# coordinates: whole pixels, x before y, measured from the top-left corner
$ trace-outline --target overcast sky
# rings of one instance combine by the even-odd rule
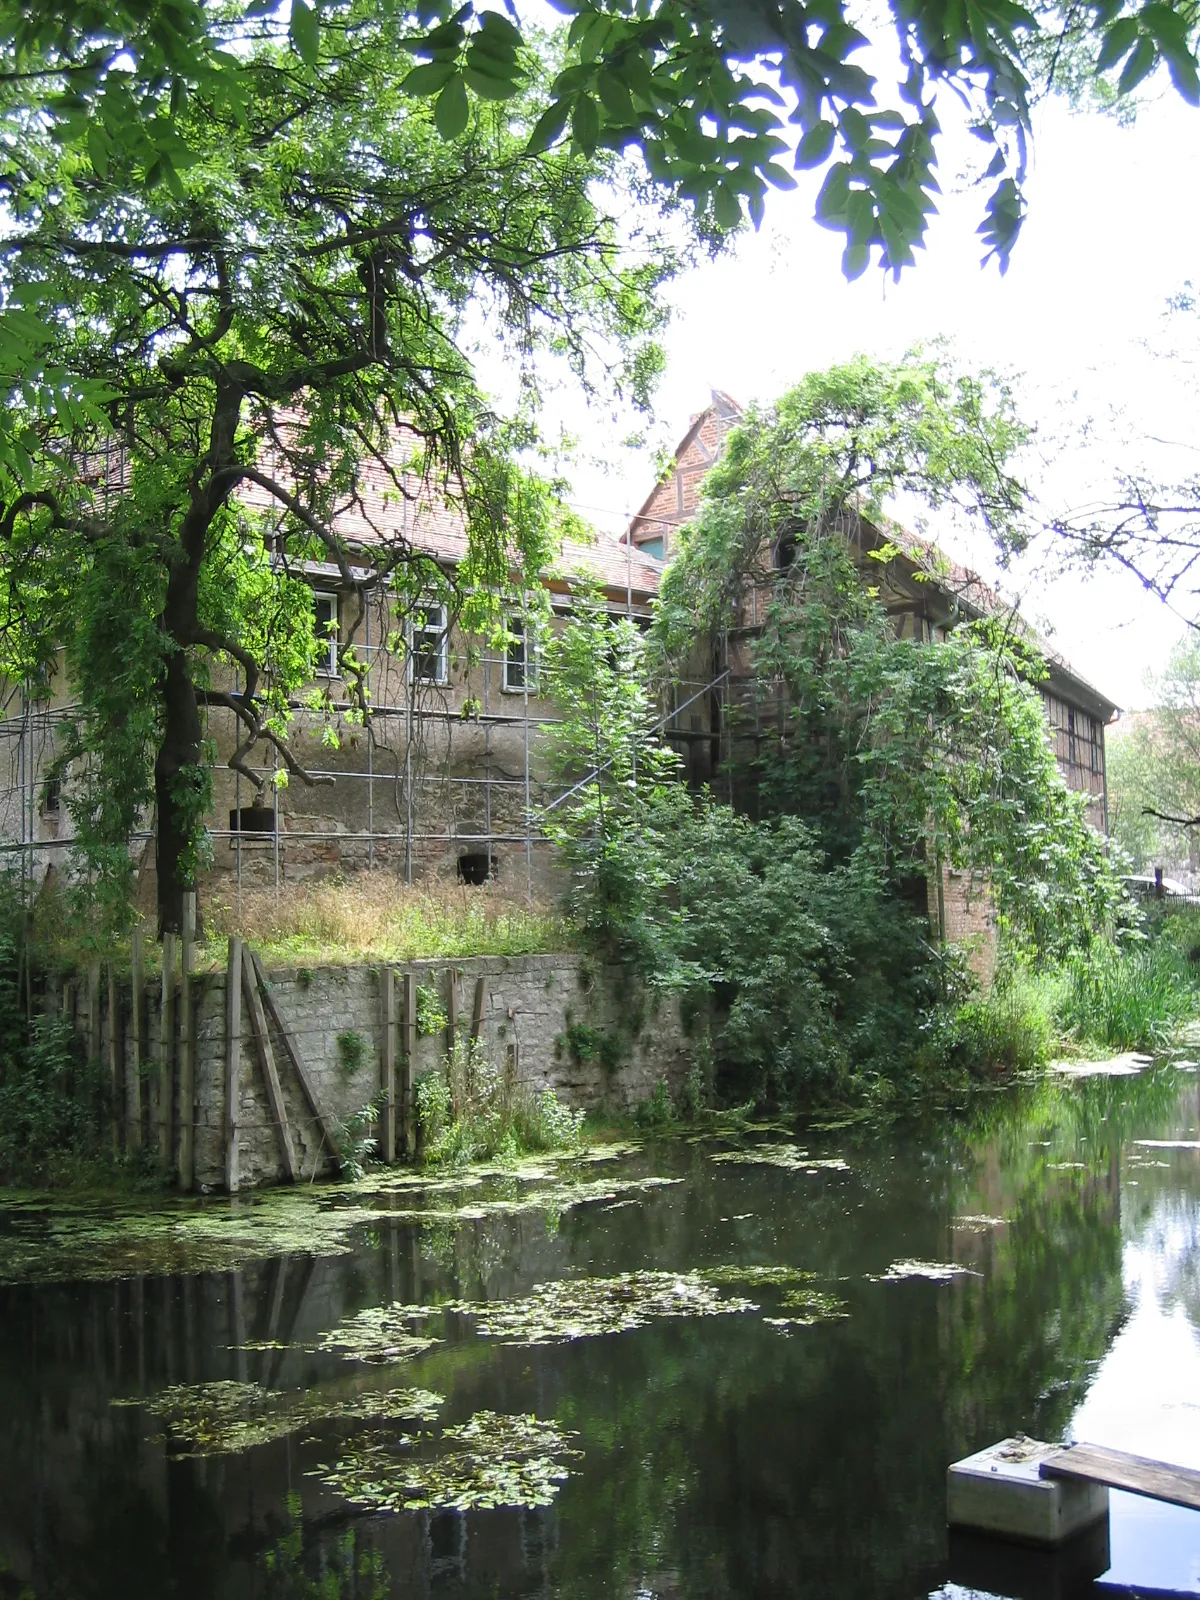
[[[1196,347],[1200,316],[1164,317],[1167,299],[1200,273],[1200,114],[1164,93],[1143,109],[1132,128],[1054,103],[1038,111],[1029,218],[1007,276],[979,265],[980,194],[954,181],[974,145],[964,134],[947,140],[941,155],[944,198],[924,253],[897,286],[873,271],[852,285],[839,275],[840,239],[811,222],[813,187],[771,195],[762,233],[745,236],[726,258],[694,270],[673,285],[674,320],[667,336],[668,367],[658,395],[658,443],[677,438],[716,386],[740,401],[772,398],[805,372],[860,352],[893,358],[917,341],[947,335],[964,363],[1001,367],[1018,375],[1022,409],[1041,429],[1041,446],[1029,470],[1045,503],[1064,509],[1102,498],[1113,462],[1144,457],[1143,434],[1170,437],[1192,452],[1200,441],[1192,370],[1164,357],[1170,347]],[[1123,578],[1050,582],[1028,569],[1004,580],[1034,622],[1052,623],[1054,641],[1081,672],[1128,709],[1146,703],[1145,672],[1159,667],[1184,625]],[[577,500],[597,525],[615,532],[654,480],[652,458],[621,451],[599,417],[585,428],[592,460],[581,459],[573,471]],[[989,553],[940,528],[939,535],[960,556],[990,574]],[[1165,471],[1195,472],[1197,456],[1158,451]],[[1078,443],[1078,428],[1089,418],[1095,426],[1091,451]]]

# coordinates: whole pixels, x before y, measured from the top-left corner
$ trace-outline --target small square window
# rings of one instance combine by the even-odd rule
[[[409,643],[410,679],[414,682],[425,682],[444,687],[449,682],[448,661],[448,637],[446,608],[443,604],[425,608],[415,616],[409,627]]]
[[[58,777],[51,777],[47,779],[43,792],[41,807],[42,814],[46,816],[56,816],[61,812],[62,798],[62,780]]]
[[[338,596],[328,593],[316,593],[314,597],[315,617],[314,630],[318,645],[316,665],[318,675],[338,676]]]
[[[510,636],[505,650],[504,667],[504,688],[506,692],[523,692],[536,693],[538,685],[536,640],[525,618],[514,616],[507,620],[507,629]]]

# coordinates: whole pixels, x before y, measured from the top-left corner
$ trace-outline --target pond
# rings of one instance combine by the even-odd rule
[[[1200,1468],[1200,1083],[1193,1068],[1165,1065],[1133,1076],[1054,1079],[981,1098],[968,1113],[882,1132],[859,1127],[785,1128],[593,1151],[589,1157],[427,1182],[399,1173],[351,1187],[106,1207],[0,1199],[0,1597],[39,1600],[403,1597],[786,1597],[1023,1595],[1058,1580],[946,1535],[943,1486],[947,1463],[1020,1430],[1047,1440],[1074,1436]],[[1103,1575],[1072,1593],[1200,1592],[1200,1514],[1113,1494]]]

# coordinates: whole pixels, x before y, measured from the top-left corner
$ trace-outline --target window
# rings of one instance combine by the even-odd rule
[[[276,818],[273,806],[251,805],[231,809],[229,815],[229,827],[231,833],[274,834]]]
[[[507,626],[510,638],[506,648],[504,664],[504,688],[506,692],[526,692],[535,693],[537,689],[537,655],[536,642],[525,618],[513,616],[508,619]]]
[[[46,782],[42,797],[41,810],[44,816],[57,816],[61,811],[62,789],[62,780],[58,777],[49,777]]]
[[[448,683],[448,647],[446,606],[436,605],[417,613],[410,625],[409,633],[410,655],[410,679],[414,682],[424,682],[443,686]]]
[[[316,669],[319,675],[338,676],[338,596],[328,593],[318,593],[314,595],[315,617],[315,633],[318,644]]]
[[[457,873],[459,881],[465,885],[480,886],[496,875],[497,865],[497,857],[485,851],[474,851],[461,854],[457,861]]]
[[[639,553],[661,560],[664,560],[664,538],[660,536],[642,541],[637,547]]]

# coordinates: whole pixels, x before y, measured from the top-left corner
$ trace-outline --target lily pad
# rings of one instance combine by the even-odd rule
[[[434,1508],[489,1509],[502,1506],[529,1507],[549,1505],[572,1470],[569,1464],[581,1454],[569,1443],[576,1435],[532,1416],[503,1416],[487,1410],[475,1413],[466,1423],[446,1429],[434,1443],[380,1433],[354,1439],[333,1466],[316,1474],[320,1480],[353,1505],[375,1512]]]
[[[763,1144],[738,1150],[715,1152],[709,1158],[718,1163],[773,1166],[787,1170],[814,1173],[821,1170],[848,1171],[850,1166],[841,1158],[813,1158],[802,1148],[792,1144]]]

